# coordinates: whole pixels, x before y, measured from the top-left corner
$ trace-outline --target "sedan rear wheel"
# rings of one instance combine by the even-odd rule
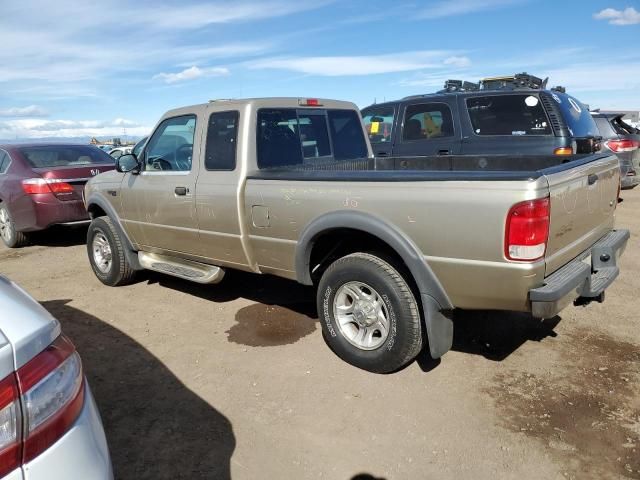
[[[7,208],[5,205],[0,204],[0,237],[5,245],[10,248],[18,248],[27,244],[28,240],[25,233],[16,231],[15,226]]]

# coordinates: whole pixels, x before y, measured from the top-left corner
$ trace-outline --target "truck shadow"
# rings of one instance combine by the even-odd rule
[[[190,390],[159,360],[142,346],[122,332],[93,316],[68,305],[70,300],[43,301],[43,307],[60,320],[64,332],[75,344],[82,358],[85,372],[101,413],[109,445],[116,479],[230,478],[230,462],[236,443],[231,423],[227,418]]]
[[[528,341],[540,342],[549,337],[556,337],[555,327],[560,323],[561,317],[557,316],[543,320],[537,319],[526,313],[497,311],[455,311],[454,316],[454,336],[452,350],[473,355],[478,355],[490,360],[499,362],[504,360]],[[440,360],[432,360],[426,347],[418,358],[418,362],[423,371],[428,372],[439,366]]]
[[[58,247],[68,247],[86,244],[87,230],[86,226],[67,227],[61,226],[54,226],[46,230],[30,233],[28,237],[29,241],[29,245],[37,246]]]

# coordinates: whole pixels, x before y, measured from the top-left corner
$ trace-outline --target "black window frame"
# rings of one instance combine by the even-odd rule
[[[509,138],[534,137],[554,137],[555,135],[548,113],[540,97],[539,92],[526,92],[521,91],[505,94],[495,94],[475,95],[464,98],[464,109],[468,119],[471,132],[474,137],[480,138],[505,137]],[[472,120],[468,104],[467,102],[472,99],[492,97],[506,97],[509,96],[536,96],[538,99],[543,112],[547,120],[547,124],[551,133],[539,134],[513,135],[514,134],[488,134],[490,135],[477,134]]]
[[[210,113],[207,123],[207,130],[205,140],[205,147],[204,166],[206,171],[235,171],[237,167],[237,155],[238,137],[240,125],[240,114],[239,110],[226,110],[222,111],[218,111]],[[235,136],[233,140],[235,148],[233,158],[233,164],[231,168],[208,168],[207,163],[209,148],[209,132],[211,125],[211,120],[214,115],[220,115],[223,114],[235,114]]]
[[[434,101],[432,102],[423,102],[409,103],[404,106],[403,111],[401,129],[399,139],[401,143],[409,143],[431,141],[439,141],[445,139],[456,138],[456,125],[452,107],[447,102],[439,101]],[[404,138],[405,131],[407,110],[412,107],[420,106],[421,105],[444,105],[449,111],[451,121],[452,131],[451,135],[449,135],[431,138],[409,139]]]
[[[194,113],[182,114],[169,117],[163,119],[154,130],[149,137],[141,153],[143,158],[143,162],[144,166],[141,173],[152,173],[175,174],[183,174],[193,172],[193,151],[192,154],[192,158],[190,168],[189,170],[148,170],[146,169],[148,158],[148,150],[155,135],[160,129],[164,123],[177,118],[187,117],[191,117],[195,119],[192,149],[195,145],[196,141],[196,136],[198,125],[198,115]]]

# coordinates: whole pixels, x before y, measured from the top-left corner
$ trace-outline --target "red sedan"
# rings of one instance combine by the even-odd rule
[[[82,196],[84,185],[88,179],[102,172],[114,169],[114,161],[109,155],[94,146],[62,144],[10,144],[0,146],[0,237],[6,246],[13,248],[23,246],[27,241],[29,232],[42,230],[54,225],[73,225],[88,222],[88,215],[83,205]]]

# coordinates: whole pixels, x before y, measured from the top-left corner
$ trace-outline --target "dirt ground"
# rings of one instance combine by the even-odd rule
[[[133,285],[117,289],[104,286],[92,274],[86,256],[83,230],[55,230],[36,237],[35,245],[18,250],[0,249],[0,271],[21,284],[58,318],[80,352],[105,425],[116,475],[120,479],[232,478],[237,479],[472,479],[640,478],[640,338],[638,331],[640,280],[640,191],[623,192],[624,202],[618,207],[618,225],[630,228],[633,235],[622,262],[622,273],[602,304],[567,308],[559,317],[541,322],[520,314],[488,312],[456,314],[454,350],[437,363],[424,358],[396,374],[376,375],[355,369],[339,360],[323,342],[313,303],[313,292],[292,282],[231,272],[220,285],[203,287],[149,272]]]

